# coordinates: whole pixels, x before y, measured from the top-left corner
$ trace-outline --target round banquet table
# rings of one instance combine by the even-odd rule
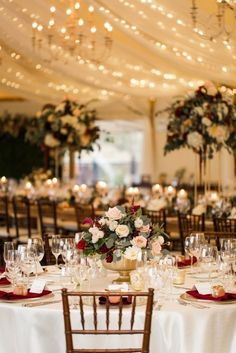
[[[235,353],[236,347],[236,304],[227,304],[207,303],[208,308],[199,309],[190,305],[182,305],[178,303],[177,299],[185,290],[185,288],[174,288],[171,302],[166,301],[161,308],[155,305],[153,314],[150,353]],[[4,303],[0,303],[0,353],[66,353],[65,342],[62,302],[48,304],[43,306],[25,307],[21,302]],[[93,287],[99,290],[106,288],[107,284],[112,282],[113,275],[108,274],[105,278],[93,280]],[[58,290],[61,284],[57,285],[53,284],[51,278],[47,285],[53,290],[54,296],[52,300],[60,299],[60,291]],[[96,337],[93,341],[95,347],[100,349],[105,339]],[[140,306],[138,310],[139,319],[142,321],[144,316],[143,306]],[[191,286],[193,281],[190,277],[186,282],[184,286]],[[117,347],[121,342],[113,340],[112,344]],[[72,314],[73,319],[79,311],[75,309]],[[49,280],[48,274],[43,276]],[[1,290],[7,290],[7,288],[1,288]],[[88,315],[90,309],[88,305]]]

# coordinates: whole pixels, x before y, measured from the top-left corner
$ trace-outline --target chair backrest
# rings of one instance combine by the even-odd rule
[[[204,233],[206,241],[209,243],[217,246],[218,249],[220,249],[220,240],[223,239],[236,239],[236,231],[234,232],[229,232],[225,231],[219,232],[214,231],[210,232],[211,231],[205,231]]]
[[[163,226],[164,230],[166,230],[166,213],[165,209],[157,210],[159,211],[151,210],[144,209],[144,214],[148,216],[153,224],[158,224]]]
[[[62,290],[63,309],[65,330],[66,345],[67,353],[125,353],[137,352],[144,353],[149,353],[149,346],[150,340],[154,290],[151,288],[146,292],[68,292],[66,288]],[[102,335],[103,339],[109,335],[119,335],[120,347],[112,348],[80,348],[79,340],[76,348],[74,348],[74,338],[79,335],[94,335],[96,341],[96,335]],[[78,301],[78,318],[76,328],[72,322],[70,308],[70,299],[75,301],[75,296]],[[139,343],[136,347],[136,342],[133,338],[127,339],[129,347],[123,347],[124,337],[128,335],[139,335]],[[140,315],[144,314],[135,308],[140,300],[142,300],[145,305],[144,318],[140,319]],[[116,310],[111,303],[115,299],[116,301],[118,297],[118,302]],[[125,305],[125,298],[127,301],[131,305]],[[90,339],[86,341],[89,345]]]
[[[40,224],[42,238],[44,233],[46,233],[50,232],[56,234],[60,233],[57,224],[57,205],[56,201],[52,200],[44,199],[38,199],[37,203],[38,205],[39,223],[40,221]]]
[[[86,229],[86,225],[82,224],[85,219],[86,218],[91,218],[93,219],[95,214],[94,211],[94,209],[92,203],[90,204],[83,204],[75,203],[74,208],[75,206],[75,212],[76,216],[77,226],[79,231],[82,231]]]
[[[49,233],[43,233],[42,237],[44,244],[44,257],[42,261],[42,264],[45,266],[55,265],[55,257],[52,252],[51,249],[51,243],[52,235],[54,234]],[[60,235],[61,238],[70,238],[74,239],[74,235],[70,234],[66,234],[64,235]],[[62,259],[60,257],[58,263],[62,263]],[[53,233],[55,234],[57,233]]]
[[[185,214],[178,212],[178,222],[179,230],[181,245],[181,251],[183,255],[184,253],[184,241],[185,237],[190,235],[190,233],[195,231],[204,232],[205,230],[205,214],[199,215]]]
[[[219,232],[236,232],[236,219],[233,219],[221,217],[213,217],[213,219],[214,231]]]
[[[20,234],[20,228],[25,230],[25,234],[23,235],[27,235],[30,239],[31,238],[32,232],[32,221],[31,216],[30,201],[27,197],[21,196],[14,196],[12,201],[13,207],[15,226],[16,232],[16,236],[19,240]]]
[[[6,227],[6,235],[10,234],[10,223],[9,206],[9,200],[7,195],[3,195],[5,196],[0,196],[0,221],[3,226]]]

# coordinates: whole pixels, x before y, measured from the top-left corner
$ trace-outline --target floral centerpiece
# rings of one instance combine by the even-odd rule
[[[152,225],[150,220],[147,216],[142,214],[142,209],[138,206],[133,206],[130,208],[125,208],[121,206],[117,206],[108,209],[104,216],[97,220],[93,220],[88,217],[84,222],[90,225],[88,231],[84,232],[82,237],[77,246],[86,255],[92,255],[99,254],[102,259],[109,263],[119,261],[123,257],[129,260],[137,260],[139,252],[143,249],[150,249],[153,255],[154,256],[158,255],[162,249],[162,245],[168,240],[168,236],[164,231],[160,225]]]
[[[30,141],[39,144],[42,148],[58,149],[62,150],[68,148],[72,150],[81,152],[82,150],[93,151],[94,145],[100,136],[100,128],[95,124],[96,118],[96,110],[89,110],[86,105],[80,105],[76,102],[67,99],[56,106],[49,104],[45,105],[41,111],[37,113],[31,125],[31,129],[28,129],[27,137]]]
[[[215,151],[219,151],[223,147],[227,148],[230,152],[236,153],[236,106],[233,102],[232,96],[224,94],[211,83],[209,82],[197,89],[194,94],[184,99],[179,99],[166,109],[169,115],[169,122],[167,128],[167,141],[164,149],[165,153],[184,147],[190,148],[194,151],[202,155],[203,158],[212,158]]]

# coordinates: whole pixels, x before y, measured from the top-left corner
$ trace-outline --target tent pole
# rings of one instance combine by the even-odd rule
[[[151,153],[152,161],[151,159],[152,165],[152,181],[155,182],[157,181],[157,155],[156,150],[157,146],[156,139],[156,134],[155,117],[155,113],[156,99],[154,98],[150,98],[149,101],[149,122],[151,134]]]

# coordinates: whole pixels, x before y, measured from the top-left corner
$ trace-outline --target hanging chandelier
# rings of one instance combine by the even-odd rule
[[[44,44],[44,39],[47,38],[47,48],[50,52],[51,60],[61,58],[62,56],[66,57],[70,56],[84,62],[91,62],[97,64],[105,61],[110,56],[113,42],[112,37],[112,32],[113,28],[109,22],[103,22],[96,16],[95,9],[92,5],[85,8],[81,6],[80,2],[73,0],[71,0],[62,17],[60,12],[57,17],[57,10],[56,6],[51,6],[48,22],[44,25],[43,23],[34,21],[32,24],[33,35],[32,33],[32,42],[33,48],[39,50],[43,48]]]
[[[193,29],[196,34],[203,38],[213,41],[217,39],[222,38],[224,44],[228,44],[232,36],[233,31],[228,27],[226,19],[228,15],[234,16],[234,20],[236,17],[236,0],[215,0],[216,4],[216,12],[212,14],[207,18],[206,23],[201,23],[201,20],[199,18],[199,9],[197,4],[197,0],[192,0],[192,4],[190,13],[191,15]]]

